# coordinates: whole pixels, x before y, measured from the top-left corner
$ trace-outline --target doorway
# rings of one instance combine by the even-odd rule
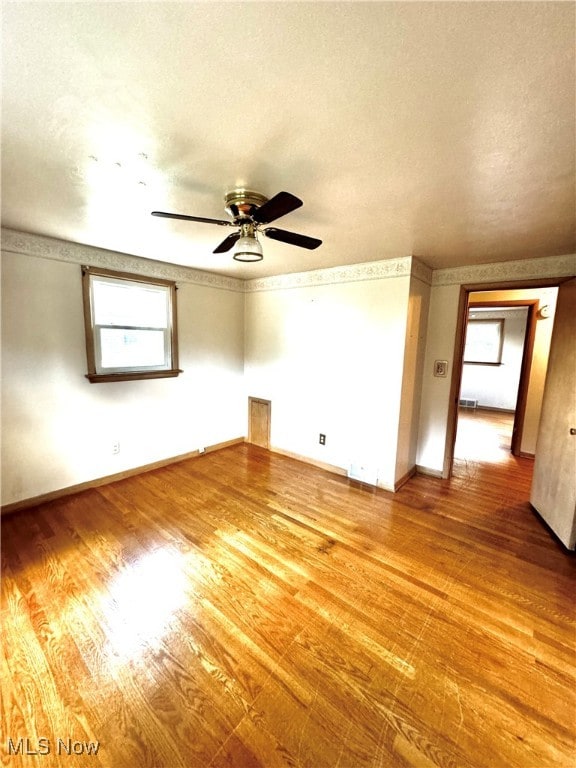
[[[249,396],[249,414],[248,437],[248,442],[261,447],[268,449],[270,448],[271,402],[271,401]]]
[[[537,299],[523,299],[511,301],[478,300],[478,294],[469,294],[463,357],[461,369],[454,459],[500,462],[510,453],[515,456],[521,455],[522,436],[535,331]]]
[[[546,374],[548,355],[558,284],[543,280],[540,284],[475,286],[462,286],[450,401],[448,438],[444,477],[453,475],[455,462],[470,459],[496,464],[515,457],[534,458],[544,378]],[[508,324],[510,332],[516,325],[516,334],[512,347],[517,366],[521,357],[519,378],[505,401],[498,394],[491,400],[486,398],[482,386],[491,377],[502,382],[508,375],[508,387],[510,391],[510,360],[500,358],[475,360],[469,358],[467,362],[466,333],[469,319],[494,321],[486,324],[496,333],[498,318],[506,320],[506,312],[517,320]],[[527,317],[523,335],[519,336],[520,310]],[[477,394],[465,389],[471,380],[479,390]],[[496,354],[501,350],[492,338],[492,351]],[[466,443],[473,448],[472,454],[466,455]],[[507,326],[505,321],[500,328]]]

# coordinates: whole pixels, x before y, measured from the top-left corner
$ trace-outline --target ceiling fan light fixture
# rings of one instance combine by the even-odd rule
[[[233,259],[242,262],[256,262],[263,259],[263,253],[262,246],[254,235],[249,235],[238,238],[233,255]]]
[[[257,238],[257,230],[269,238],[291,245],[312,250],[323,244],[321,240],[274,227],[263,227],[304,205],[300,199],[288,192],[281,191],[269,199],[263,195],[244,188],[240,188],[228,192],[225,197],[225,207],[232,220],[215,219],[161,211],[151,211],[152,216],[232,227],[237,231],[230,234],[213,250],[213,254],[228,253],[234,246],[233,259],[242,262],[257,262],[263,259],[262,247]]]

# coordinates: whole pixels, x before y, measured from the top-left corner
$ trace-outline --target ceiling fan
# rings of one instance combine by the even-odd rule
[[[257,192],[241,188],[232,190],[225,195],[225,209],[233,220],[214,219],[159,211],[153,211],[151,215],[168,218],[206,223],[237,228],[236,232],[230,234],[214,249],[213,253],[223,253],[235,246],[233,259],[246,262],[258,261],[263,258],[262,247],[256,236],[258,232],[269,238],[307,249],[314,249],[321,245],[321,240],[274,227],[263,227],[303,205],[302,201],[290,193],[282,191],[269,199]]]

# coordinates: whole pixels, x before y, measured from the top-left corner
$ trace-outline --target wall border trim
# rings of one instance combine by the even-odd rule
[[[555,277],[570,277],[576,273],[576,254],[566,255],[483,264],[435,270],[432,275],[432,287],[458,284],[503,282]]]
[[[2,251],[65,262],[94,266],[243,293],[318,286],[401,277],[414,277],[433,287],[460,284],[524,280],[555,277],[570,277],[576,275],[576,254],[489,263],[433,270],[417,257],[407,256],[267,277],[244,280],[183,266],[62,240],[46,236],[1,228],[1,245]]]
[[[41,235],[19,232],[14,230],[1,228],[1,245],[2,251],[52,260],[91,266],[170,280],[244,293],[244,280],[233,278],[182,266],[85,245],[61,240]]]
[[[269,277],[247,280],[245,289],[247,293],[263,291],[319,286],[360,281],[375,280],[409,276],[412,274],[412,264],[414,260],[411,256],[333,267]],[[428,267],[418,262],[419,275],[427,275]]]

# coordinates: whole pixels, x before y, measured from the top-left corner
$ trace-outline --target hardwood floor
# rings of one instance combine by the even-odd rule
[[[511,457],[490,467],[472,460],[449,481],[415,476],[394,496],[253,446],[239,445],[8,516],[3,521],[3,587],[2,764],[11,766],[208,767],[390,768],[445,766],[536,768],[574,766],[575,688],[574,557],[563,549],[527,504],[532,462]]]
[[[494,410],[460,408],[458,415],[458,424],[455,448],[456,468],[462,467],[467,461],[496,463],[497,462],[507,462],[510,456],[513,426],[514,422],[514,413]]]

